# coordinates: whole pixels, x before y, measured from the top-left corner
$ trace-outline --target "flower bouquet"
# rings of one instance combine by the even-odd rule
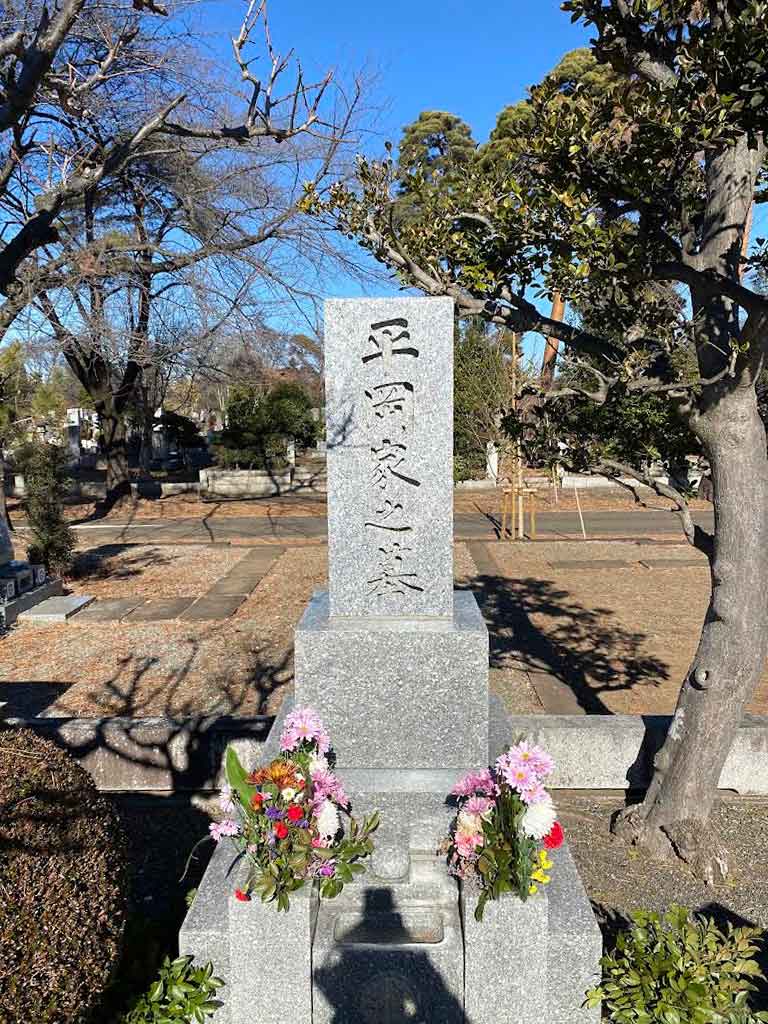
[[[563,843],[563,833],[551,798],[542,782],[553,770],[553,760],[538,747],[523,740],[499,757],[492,768],[469,773],[454,786],[451,794],[458,799],[458,811],[449,835],[441,848],[448,856],[448,866],[452,874],[480,890],[474,917],[480,922],[488,900],[497,900],[504,892],[516,893],[523,901],[549,883],[552,863],[548,853]]]
[[[349,801],[339,778],[332,772],[327,756],[331,741],[316,711],[300,708],[288,714],[280,741],[281,755],[267,766],[247,774],[231,746],[227,751],[226,770],[228,785],[222,796],[222,808],[230,814],[236,811],[238,820],[231,817],[210,826],[211,835],[218,841],[229,836],[248,861],[249,871],[245,888],[234,891],[237,899],[250,900],[253,892],[264,902],[275,901],[278,911],[289,910],[289,895],[315,879],[319,879],[321,896],[332,899],[342,891],[344,885],[366,869],[361,862],[374,851],[371,836],[378,826],[378,812],[365,819],[361,828],[349,814]],[[346,830],[341,815],[349,817]]]

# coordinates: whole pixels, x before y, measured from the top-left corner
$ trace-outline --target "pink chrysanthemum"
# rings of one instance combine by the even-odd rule
[[[494,801],[488,797],[480,796],[471,796],[463,806],[463,810],[469,814],[481,816],[491,809],[494,805]]]
[[[524,740],[512,747],[505,756],[508,760],[509,764],[515,767],[529,767],[541,781],[553,772],[554,765],[553,759],[542,748]]]
[[[280,741],[281,751],[292,751],[298,749],[303,742],[315,743],[319,752],[325,754],[330,748],[330,738],[317,712],[309,708],[296,708],[287,715]]]
[[[455,841],[455,847],[460,856],[464,858],[471,858],[476,856],[476,850],[484,844],[484,835],[481,833],[469,834],[460,832],[456,834]]]
[[[520,792],[521,799],[528,805],[532,805],[540,803],[546,800],[548,796],[546,789],[540,782],[537,781]]]
[[[491,773],[487,768],[482,770],[470,772],[457,782],[451,791],[452,795],[460,797],[470,797],[477,794],[483,794],[489,796],[493,796],[497,790]]]
[[[320,768],[311,774],[313,789],[313,803],[316,814],[326,799],[330,799],[338,806],[346,809],[349,805],[349,800],[342,783],[334,773],[327,769]]]

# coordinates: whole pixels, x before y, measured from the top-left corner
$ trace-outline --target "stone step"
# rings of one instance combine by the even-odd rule
[[[50,624],[63,623],[93,602],[95,597],[87,595],[70,595],[50,597],[19,615],[17,620],[29,624]]]

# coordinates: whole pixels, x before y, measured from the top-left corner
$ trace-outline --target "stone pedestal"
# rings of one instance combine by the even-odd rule
[[[473,918],[478,894],[470,888],[462,888],[461,901],[465,951],[465,1002],[466,1024],[526,1024],[541,1020],[553,1024],[600,1024],[600,1008],[583,1008],[586,992],[598,983],[602,938],[570,851],[564,846],[553,853],[552,883],[524,903],[515,896],[506,893],[500,900],[487,902],[482,923]],[[489,998],[488,980],[493,977],[493,998]]]
[[[385,773],[407,770],[442,770],[446,779],[470,767],[488,763],[488,633],[473,593],[456,591],[453,616],[448,620],[365,618],[331,619],[327,592],[315,593],[295,632],[295,703],[317,709],[333,737],[338,737],[338,768],[343,776],[346,769],[382,770],[382,782],[388,787],[392,782]]]
[[[445,874],[444,865],[431,855],[412,856],[405,877],[393,882],[370,873],[347,888],[337,900],[321,903],[313,951],[313,1024],[399,1024],[408,1020],[425,1024],[464,1024],[464,954],[455,883]]]
[[[477,922],[473,916],[478,894],[475,890],[462,887],[461,901],[465,955],[465,1011],[468,1024],[529,1024],[536,1021],[549,1021],[547,964],[549,919],[549,903],[546,893],[540,893],[523,902],[516,895],[504,894],[499,900],[487,902],[482,922]]]

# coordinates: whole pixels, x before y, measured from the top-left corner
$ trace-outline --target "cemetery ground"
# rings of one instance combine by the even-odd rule
[[[98,531],[80,534],[75,574],[66,583],[71,592],[92,594],[97,602],[64,625],[17,625],[0,642],[0,702],[6,715],[178,717],[201,714],[274,714],[292,681],[292,632],[312,592],[327,582],[327,548],[321,542],[200,544],[100,543]],[[661,537],[639,536],[631,541],[546,539],[536,544],[473,540],[455,543],[456,585],[475,589],[491,631],[491,687],[513,713],[670,713],[680,679],[693,651],[709,591],[705,562],[674,534]],[[609,835],[609,818],[626,802],[623,792],[558,792],[560,815],[596,914],[608,940],[633,909],[665,909],[675,902],[714,915],[721,924],[750,922],[768,928],[768,852],[763,839],[768,823],[768,800],[722,795],[714,822],[729,852],[732,874],[727,884],[707,889],[682,867],[652,863]],[[182,879],[189,850],[206,834],[215,801],[183,796],[115,795],[129,838],[133,868],[132,907],[127,951],[114,995],[116,1006],[125,992],[144,989],[166,952],[173,953],[187,894],[200,880],[212,846],[204,843]],[[185,612],[218,590],[234,590],[239,567],[250,593],[220,595],[238,603],[225,617],[198,620],[183,617]],[[749,711],[768,714],[768,677],[764,679]],[[278,518],[291,502],[250,503]],[[137,603],[101,617],[97,609],[115,601]],[[479,498],[467,493],[456,500],[459,509]],[[153,606],[162,618],[146,619]]]
[[[326,584],[327,550],[323,543],[247,544],[103,543],[81,535],[74,575],[66,582],[71,593],[92,595],[96,602],[63,625],[18,625],[0,640],[0,695],[6,714],[92,717],[119,715],[138,717],[274,713],[292,679],[292,632],[311,593]],[[693,653],[709,593],[706,559],[684,543],[646,537],[631,541],[458,542],[455,547],[456,585],[475,588],[491,630],[491,685],[512,713],[669,714],[674,708],[679,683]],[[768,713],[768,681],[764,678],[748,710]]]

